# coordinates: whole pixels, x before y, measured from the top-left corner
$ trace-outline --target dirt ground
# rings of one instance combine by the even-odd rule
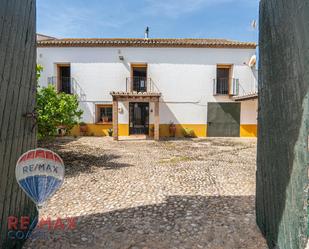
[[[174,140],[156,142],[148,140],[142,141],[137,140],[116,142],[108,137],[82,137],[80,138],[60,138],[39,145],[55,151],[63,158],[66,168],[65,182],[62,187],[40,212],[40,217],[62,218],[75,217],[77,222],[75,229],[55,230],[36,230],[32,239],[27,242],[24,248],[55,248],[158,249],[182,248],[231,249],[263,249],[267,247],[263,238],[255,223],[255,179],[256,139],[226,139],[220,138],[210,139]]]

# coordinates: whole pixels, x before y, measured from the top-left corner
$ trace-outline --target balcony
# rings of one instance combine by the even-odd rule
[[[218,79],[214,79],[213,82],[213,94],[214,96],[219,95],[226,95],[235,96],[239,95],[239,79],[232,79],[231,84],[229,78],[220,78]]]
[[[156,87],[154,83],[151,78],[143,77],[139,77],[130,77],[126,78],[126,92],[129,93],[159,93],[159,91]]]
[[[57,91],[57,92],[61,93],[71,94],[75,94],[78,96],[79,100],[83,100],[87,97],[86,96],[84,92],[76,80],[72,77],[63,77],[51,76],[53,77],[48,77],[48,81],[47,79],[48,85],[54,86]]]

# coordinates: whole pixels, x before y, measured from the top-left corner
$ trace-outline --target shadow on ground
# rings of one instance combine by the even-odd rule
[[[220,196],[216,197],[212,196],[208,197],[202,196],[171,196],[166,199],[166,202],[154,205],[141,206],[108,212],[77,217],[78,221],[77,229],[64,232],[55,232],[46,234],[50,241],[44,241],[44,244],[51,248],[81,248],[136,249],[140,248],[157,249],[185,248],[238,249],[244,248],[257,249],[266,249],[265,241],[255,225],[254,202],[254,196]],[[42,242],[38,241],[29,241],[26,248],[45,248],[40,246]]]
[[[92,173],[95,168],[103,168],[107,170],[117,170],[126,167],[134,166],[127,163],[122,163],[115,161],[122,157],[111,153],[103,151],[93,149],[88,146],[84,145],[78,145],[79,149],[75,150],[73,143],[70,147],[68,144],[75,141],[78,141],[78,139],[67,137],[62,139],[41,141],[39,144],[41,148],[42,147],[47,148],[55,152],[60,155],[64,162],[65,166],[65,173],[66,177],[72,177],[81,173]]]

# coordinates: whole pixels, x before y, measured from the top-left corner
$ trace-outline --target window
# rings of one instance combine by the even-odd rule
[[[229,94],[230,83],[231,73],[231,65],[218,65],[217,68],[217,77],[215,85],[215,94],[221,94],[225,95]]]
[[[97,118],[96,122],[99,123],[111,123],[112,121],[112,115],[113,117],[112,110],[112,105],[97,105]]]
[[[64,93],[71,94],[72,93],[71,84],[71,72],[70,65],[57,65],[58,69],[57,86],[58,92],[62,92]]]

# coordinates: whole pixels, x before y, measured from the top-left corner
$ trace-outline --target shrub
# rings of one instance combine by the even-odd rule
[[[195,137],[194,131],[193,130],[188,128],[184,128],[183,131],[183,136],[187,138],[191,138]]]
[[[107,131],[109,136],[113,136],[113,129],[109,128]]]
[[[54,136],[56,132],[56,128],[60,126],[65,126],[67,131],[72,130],[73,126],[77,124],[83,112],[78,108],[78,100],[76,95],[72,95],[63,93],[58,94],[53,86],[49,85],[48,87],[44,88],[39,88],[37,92],[37,102],[38,124],[38,128],[39,138]]]

